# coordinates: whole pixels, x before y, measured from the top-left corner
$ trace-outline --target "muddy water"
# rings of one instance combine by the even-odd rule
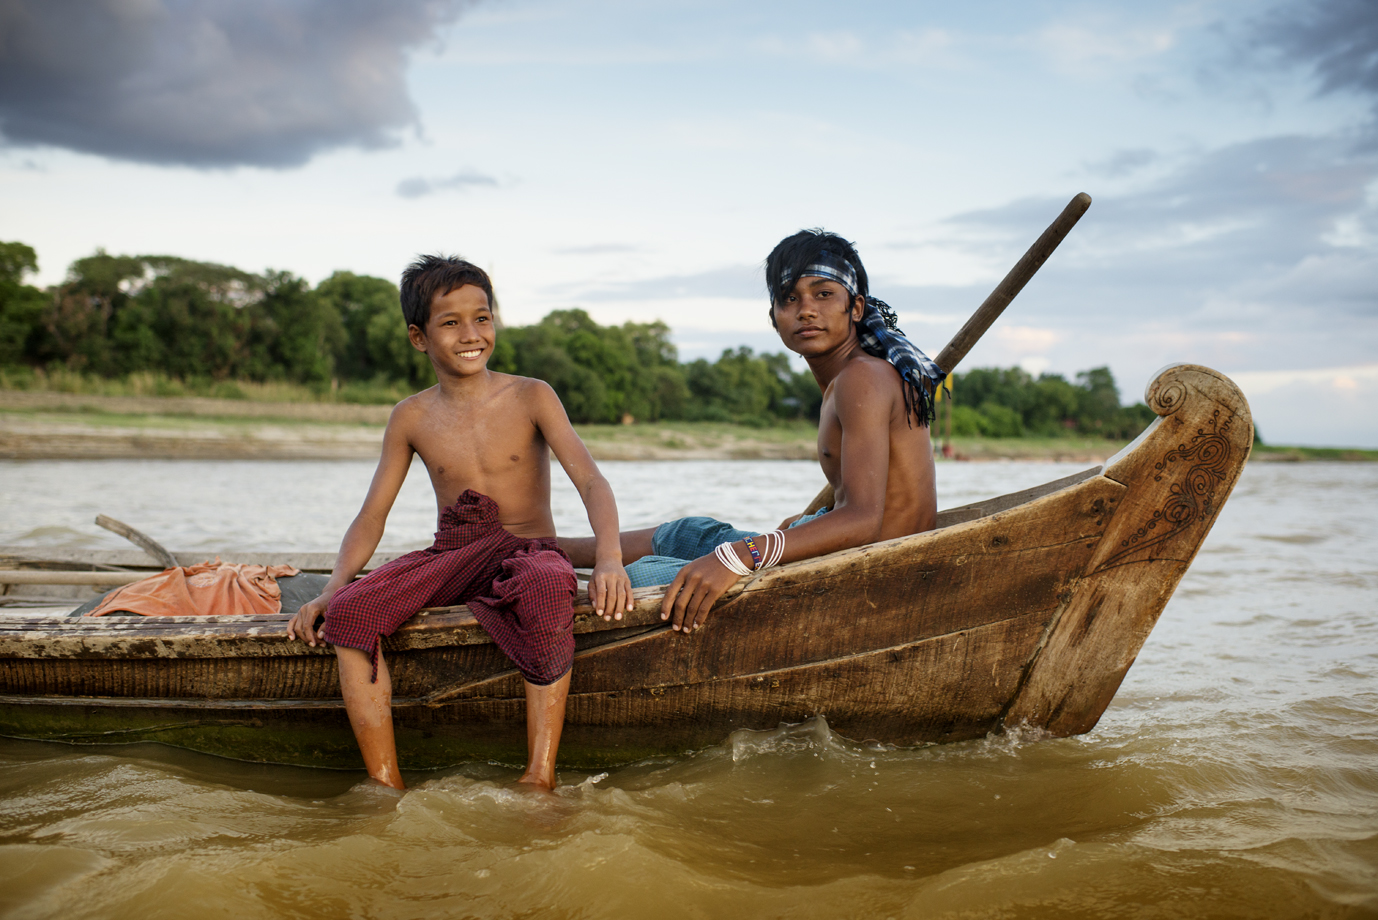
[[[409,778],[414,790],[400,797],[358,782],[358,774],[246,765],[151,745],[100,749],[0,740],[0,915],[20,917],[278,916],[441,917],[712,917],[743,914],[797,917],[1378,916],[1378,466],[1252,464],[1104,718],[1090,735],[1061,741],[1005,736],[945,747],[877,749],[834,736],[823,721],[761,733],[739,733],[712,748],[603,774],[563,773],[560,793],[549,800],[511,792],[512,771],[480,763]],[[108,545],[88,525],[97,510],[121,517],[181,548],[329,549],[368,476],[348,464],[87,464],[0,464],[0,543]],[[808,464],[607,464],[628,524],[650,523],[656,509],[720,511],[755,527],[774,522],[819,484]],[[941,466],[944,505],[959,504],[1073,471],[1039,463]],[[401,498],[396,518],[428,530],[433,512],[424,490]],[[556,497],[562,528],[578,527],[578,499]],[[388,536],[399,549],[425,540],[396,526]],[[166,510],[194,499],[195,515]]]

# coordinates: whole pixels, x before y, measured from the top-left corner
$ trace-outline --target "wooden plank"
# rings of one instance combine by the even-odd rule
[[[1072,486],[1097,476],[1103,467],[1097,466],[1054,481],[991,499],[947,509],[938,513],[936,528],[952,526],[995,514]]]
[[[738,728],[765,729],[819,715],[827,716],[830,726],[849,738],[903,744],[981,737],[995,728],[1041,635],[1043,617],[1030,615],[837,660],[773,671],[666,686],[628,686],[593,689],[580,685],[577,666],[567,709],[565,736],[578,746],[588,736],[623,744],[647,743],[635,733],[653,732],[659,739],[679,739],[687,747],[707,737],[719,740]],[[445,724],[508,723],[518,729],[525,715],[519,680],[502,695],[455,701],[422,712],[415,709],[396,712],[400,724],[434,727]]]
[[[0,584],[19,585],[59,585],[116,586],[129,584],[150,577],[148,572],[121,573],[117,572],[81,572],[42,570],[0,569]]]

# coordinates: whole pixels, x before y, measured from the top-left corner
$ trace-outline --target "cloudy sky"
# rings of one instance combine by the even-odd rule
[[[761,262],[776,240],[802,227],[824,226],[856,240],[879,295],[897,308],[906,332],[935,354],[1070,197],[1085,190],[1096,202],[1078,227],[966,362],[1068,373],[1108,363],[1131,401],[1159,366],[1187,360],[1231,373],[1250,396],[1263,437],[1272,442],[1378,447],[1378,19],[1372,0],[1129,2],[731,2],[720,0],[0,0],[0,237],[36,247],[42,284],[61,280],[70,261],[94,251],[173,254],[254,269],[288,269],[316,282],[338,268],[393,278],[418,251],[455,251],[491,269],[508,323],[533,322],[552,309],[581,305],[601,322],[664,319],[687,358],[739,344],[778,350],[766,321]]]

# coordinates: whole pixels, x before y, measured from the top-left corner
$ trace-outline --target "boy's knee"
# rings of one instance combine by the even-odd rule
[[[555,673],[553,669],[530,673],[523,671],[523,678],[525,682],[537,687],[547,687],[558,682],[572,671],[572,662],[559,673]]]
[[[551,636],[551,641],[544,645],[535,644],[531,647],[529,659],[520,667],[524,679],[537,686],[546,686],[559,680],[572,669],[574,650],[573,634],[568,634],[568,642],[560,641],[561,637]]]
[[[577,590],[577,577],[572,565],[564,555],[553,551],[543,551],[513,558],[504,564],[504,575],[493,583],[494,593],[501,603],[540,610],[568,604]]]
[[[539,609],[522,611],[520,630],[525,652],[521,668],[525,678],[536,685],[545,685],[556,681],[571,669],[575,648],[573,632],[573,609],[566,595]]]

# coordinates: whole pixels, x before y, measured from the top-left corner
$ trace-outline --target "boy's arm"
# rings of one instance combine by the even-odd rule
[[[582,441],[572,427],[563,407],[553,389],[543,381],[532,381],[527,384],[531,392],[532,419],[581,496],[596,539],[595,566],[589,584],[590,598],[597,613],[606,620],[621,619],[624,610],[631,611],[633,604],[630,582],[623,567],[618,516],[614,494]]]
[[[881,533],[884,517],[889,458],[890,416],[899,395],[895,390],[892,369],[858,361],[834,382],[834,407],[842,428],[839,503],[832,511],[808,523],[784,531],[783,563],[806,559],[875,541]],[[676,630],[691,631],[704,623],[714,602],[740,578],[709,553],[681,569],[667,591],[662,604],[662,619],[669,619]],[[753,560],[741,541],[733,546],[748,569]]]
[[[314,648],[320,639],[320,634],[315,625],[318,618],[324,615],[330,601],[338,590],[351,582],[372,556],[383,534],[387,517],[409,469],[412,453],[405,416],[410,413],[401,404],[392,411],[385,433],[380,460],[361,508],[345,533],[329,580],[319,596],[303,605],[288,624],[287,635],[293,639],[300,638]]]

